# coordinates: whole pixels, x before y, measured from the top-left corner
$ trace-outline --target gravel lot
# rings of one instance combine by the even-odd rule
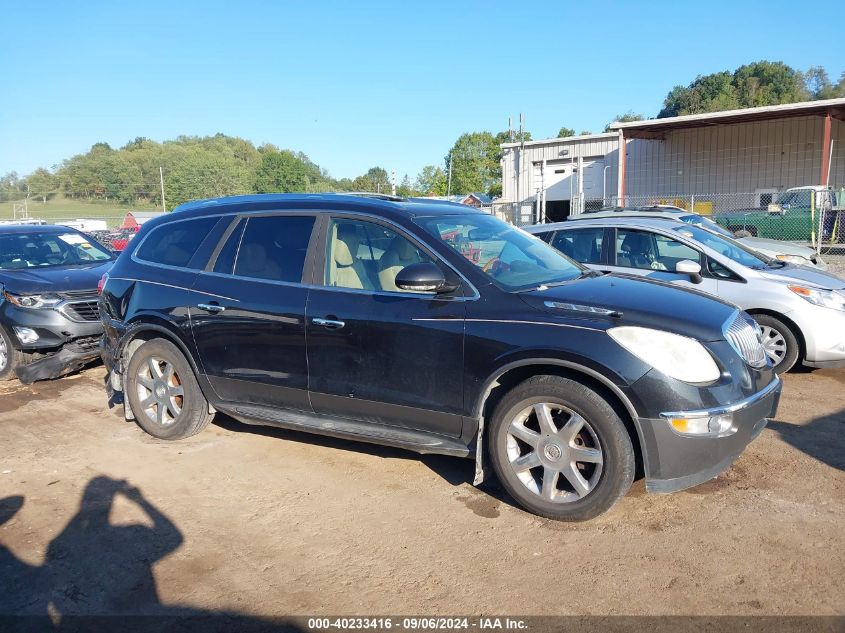
[[[845,536],[845,369],[788,375],[779,416],[727,473],[692,490],[665,496],[646,495],[641,480],[610,514],[586,524],[562,524],[539,519],[516,508],[495,484],[472,488],[473,463],[465,459],[416,456],[406,452],[245,425],[220,417],[202,435],[177,443],[158,442],[106,407],[101,367],[74,376],[29,387],[7,382],[0,390],[0,594],[0,613],[32,613],[221,612],[261,615],[280,614],[842,614],[845,610]]]

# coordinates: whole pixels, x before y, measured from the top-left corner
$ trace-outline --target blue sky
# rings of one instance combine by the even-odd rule
[[[140,135],[162,141],[180,135],[229,134],[304,152],[336,177],[354,177],[375,164],[414,177],[424,164],[438,164],[461,132],[507,129],[507,118],[523,112],[534,138],[554,136],[561,125],[598,132],[617,114],[630,110],[654,117],[671,86],[689,83],[694,77],[760,59],[781,60],[799,69],[822,64],[835,80],[845,68],[841,39],[828,20],[842,9],[838,2],[704,2],[409,2],[283,2],[279,1],[197,2],[186,0],[130,2],[51,2],[0,0],[3,26],[0,53],[0,174],[14,169],[24,175],[39,166],[50,166],[103,140],[117,147]]]

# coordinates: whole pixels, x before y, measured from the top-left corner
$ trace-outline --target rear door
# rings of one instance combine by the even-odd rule
[[[286,212],[248,215],[235,218],[204,271],[198,275],[191,294],[190,313],[193,337],[202,367],[215,393],[221,400],[311,411],[307,390],[307,360],[305,344],[305,311],[308,289],[303,282],[309,246],[317,217],[314,213]]]
[[[370,217],[337,215],[328,219],[318,251],[307,311],[308,358],[310,395],[315,412],[459,437],[462,425],[465,297],[462,288],[448,295],[402,291],[395,286],[395,276],[404,266],[421,262],[435,262],[449,279],[457,275],[406,231]]]

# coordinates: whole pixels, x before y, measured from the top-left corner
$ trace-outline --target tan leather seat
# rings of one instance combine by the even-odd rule
[[[238,260],[238,264],[235,274],[264,279],[275,280],[279,280],[281,271],[279,266],[267,256],[266,248],[260,244],[254,243],[242,245]]]
[[[332,228],[332,235],[331,242],[332,246],[329,270],[329,285],[333,286],[357,289],[373,289],[362,263],[357,257],[359,246],[359,239],[354,226],[334,224]]]
[[[407,240],[400,236],[395,236],[379,261],[379,279],[382,289],[388,291],[402,291],[395,284],[396,275],[406,266],[424,261],[420,256],[419,251]]]

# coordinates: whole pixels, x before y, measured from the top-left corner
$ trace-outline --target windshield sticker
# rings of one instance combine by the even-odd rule
[[[61,240],[68,244],[74,245],[78,245],[87,244],[87,240],[83,236],[76,234],[64,234],[58,236]]]

